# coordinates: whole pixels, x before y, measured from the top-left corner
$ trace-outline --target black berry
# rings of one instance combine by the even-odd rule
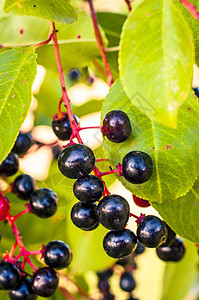
[[[56,136],[61,140],[66,141],[64,140],[69,140],[71,136],[72,132],[72,128],[71,127],[69,118],[67,112],[62,118],[57,120],[55,119],[53,119],[52,124],[52,128]],[[79,124],[79,119],[78,117],[74,115],[74,118],[77,124]]]
[[[76,81],[80,80],[81,76],[81,73],[79,69],[77,68],[72,68],[74,69],[70,69],[68,73],[68,75],[71,81]]]
[[[134,252],[134,255],[139,255],[143,253],[144,253],[145,249],[145,248],[138,240],[137,246]]]
[[[140,243],[141,243],[145,246],[151,248],[156,248],[158,247],[165,242],[168,234],[165,222],[160,219],[156,216],[148,215],[139,223],[137,230],[137,237]]]
[[[15,174],[18,170],[19,166],[19,159],[17,154],[13,152],[9,153],[5,160],[0,164],[0,176],[11,176]]]
[[[129,216],[130,208],[128,203],[122,196],[112,194],[105,197],[99,202],[98,206],[98,210],[100,222],[103,226],[109,229],[114,230],[119,230],[123,228],[126,224],[129,218]]]
[[[37,299],[37,295],[34,292],[32,288],[31,280],[27,278],[22,278],[22,279],[19,286],[14,290],[9,291],[9,298],[12,300],[33,300]]]
[[[132,252],[135,248],[137,243],[137,239],[134,233],[130,230],[126,229],[121,229],[123,230],[115,231],[109,231],[105,236],[103,242],[103,246],[105,251],[110,257],[115,258],[121,258],[127,256],[132,253]]]
[[[17,287],[20,283],[21,278],[20,273],[17,267],[11,263],[9,262],[1,262],[0,265],[0,290],[11,290],[17,288]]]
[[[101,292],[105,294],[107,294],[109,292],[110,288],[109,284],[107,280],[108,279],[100,278],[98,283],[98,287]]]
[[[58,274],[52,269],[49,267],[39,268],[33,275],[32,280],[32,287],[34,292],[38,295],[42,297],[48,297],[52,296],[55,292],[58,286],[59,280]]]
[[[199,87],[197,87],[193,88],[194,91],[196,96],[199,98]]]
[[[104,185],[101,179],[93,175],[89,175],[83,178],[80,178],[76,180],[73,186],[73,191],[75,196],[78,200],[91,203],[99,200],[102,196],[104,192]]]
[[[12,151],[18,154],[18,155],[25,154],[30,148],[32,144],[32,139],[30,134],[28,133],[19,133],[19,135],[18,135],[14,145]]]
[[[94,204],[89,204],[85,202],[77,202],[73,207],[71,211],[71,218],[73,223],[79,228],[85,231],[89,231],[93,230],[97,228],[99,224],[99,220],[97,210],[97,206]]]
[[[58,159],[58,165],[61,172],[66,177],[75,179],[86,176],[93,170],[95,163],[95,157],[91,149],[88,147],[84,145],[80,144],[74,144],[65,148],[61,153]]]
[[[58,203],[57,195],[51,190],[47,188],[43,188],[33,192],[30,199],[30,204],[32,212],[33,213],[39,217],[43,218],[47,218],[53,216],[55,213],[57,209]]]
[[[132,131],[130,122],[129,118],[125,112],[119,110],[115,110],[110,112],[105,116],[105,117],[103,121],[102,133],[111,141],[116,143],[120,143],[124,141],[130,137]]]
[[[162,260],[168,262],[177,262],[181,260],[184,256],[185,252],[185,248],[183,243],[179,239],[175,239],[173,243],[169,246],[164,246],[166,247],[161,246],[156,249],[157,256]]]
[[[113,274],[113,270],[109,268],[109,269],[99,272],[97,272],[97,276],[100,278],[102,278],[108,280]]]
[[[161,245],[162,247],[166,246],[170,246],[174,241],[176,238],[176,234],[169,226],[166,222],[165,222],[168,234],[167,237],[166,241]]]
[[[19,176],[15,179],[15,180],[13,184],[13,192],[20,198],[26,200],[30,199],[30,197],[34,191],[36,187],[36,183],[32,177],[28,175],[24,174]]]
[[[10,204],[8,200],[4,195],[0,194],[0,221],[3,221],[7,216],[10,210]]]
[[[50,267],[58,269],[62,269],[67,267],[71,262],[72,258],[72,252],[68,245],[63,242],[63,241],[56,240],[48,243],[45,248],[44,259],[46,264]]]
[[[132,292],[135,289],[136,285],[135,281],[131,272],[124,272],[121,277],[120,282],[120,288],[124,291],[128,292]]]
[[[132,266],[134,270],[135,269],[137,268],[137,267],[136,263],[134,259],[134,255],[135,251],[133,253],[126,257],[119,259],[116,264],[122,266]]]

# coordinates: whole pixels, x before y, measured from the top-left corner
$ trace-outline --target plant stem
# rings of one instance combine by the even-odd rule
[[[191,14],[193,17],[199,21],[199,13],[196,8],[193,4],[186,0],[179,0],[186,8]]]
[[[126,3],[129,11],[130,13],[132,9],[130,0],[125,0]]]
[[[53,33],[54,28],[52,27],[52,23],[50,23],[50,32],[48,38],[46,40],[39,43],[35,45],[34,44],[34,49],[36,49],[47,44],[51,41]]]

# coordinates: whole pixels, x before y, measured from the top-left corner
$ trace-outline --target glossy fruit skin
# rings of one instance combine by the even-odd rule
[[[123,142],[130,137],[132,130],[129,118],[125,112],[119,110],[115,110],[108,113],[107,113],[103,121],[102,132],[111,142],[119,143]]]
[[[152,174],[153,164],[151,158],[147,153],[139,151],[132,151],[125,155],[123,159],[122,166],[123,175],[128,182],[135,184],[141,184],[145,182],[150,178]]]
[[[66,177],[75,179],[87,176],[93,169],[95,164],[95,157],[91,149],[88,147],[84,145],[80,144],[74,144],[65,148],[61,153],[58,159],[58,165],[61,172]]]
[[[23,174],[19,176],[14,180],[13,186],[13,190],[16,195],[20,198],[24,200],[28,200],[36,188],[36,183],[32,177],[28,175],[24,174]]]
[[[29,150],[32,144],[32,139],[30,134],[28,133],[19,133],[19,135],[18,135],[14,145],[12,151],[19,155],[24,154]]]
[[[137,269],[137,265],[134,259],[134,254],[135,250],[134,252],[130,254],[130,255],[120,259],[116,262],[116,264],[124,267],[126,266],[130,266],[134,268],[132,269]]]
[[[107,254],[108,255],[113,258],[122,258],[131,254],[135,248],[137,243],[137,238],[134,233],[130,230],[126,229],[121,229],[123,230],[115,231],[109,231],[105,236],[103,241],[103,245],[104,249]]]
[[[81,76],[81,73],[79,69],[77,68],[73,68],[69,70],[68,75],[71,81],[76,81],[80,80]]]
[[[194,91],[196,96],[199,98],[199,87],[197,87],[193,88]]]
[[[22,278],[22,279],[19,286],[18,285],[17,289],[9,291],[9,298],[12,300],[33,300],[37,299],[37,295],[34,292],[32,288],[31,281],[30,279],[26,278]]]
[[[57,195],[50,189],[46,188],[42,188],[33,192],[32,196],[31,194],[30,203],[31,209],[33,214],[37,215],[39,217],[44,218],[48,218],[54,215],[57,209],[58,203]]]
[[[166,222],[165,222],[168,234],[167,237],[166,241],[160,246],[162,247],[169,246],[173,243],[176,238],[176,234],[169,226]]]
[[[166,262],[177,262],[181,260],[184,256],[185,252],[185,248],[183,242],[178,239],[175,239],[173,243],[169,246],[168,246],[163,247],[161,246],[156,249],[156,253],[158,257],[162,260]]]
[[[149,248],[156,248],[158,247],[165,242],[168,234],[165,222],[158,218],[158,217],[151,215],[147,215],[139,224],[137,230],[137,237],[140,243]]]
[[[105,228],[112,230],[119,230],[123,228],[126,224],[129,218],[130,208],[128,202],[122,197],[118,195],[112,194],[105,197],[101,200],[100,201],[98,205],[98,210],[100,222]]]
[[[11,263],[9,262],[1,262],[0,265],[0,290],[11,290],[17,288],[17,287],[20,283],[21,278],[20,273],[17,267]]]
[[[0,221],[6,220],[5,219],[7,216],[10,210],[10,203],[6,197],[4,195],[0,194]]]
[[[32,280],[32,287],[34,292],[38,295],[42,297],[48,297],[52,296],[55,292],[58,286],[59,280],[58,274],[51,268],[49,267],[39,268],[33,275]]]
[[[145,252],[145,248],[138,240],[137,246],[134,252],[134,255],[139,255]]]
[[[147,207],[151,206],[150,205],[150,203],[146,200],[142,198],[140,198],[135,195],[133,195],[133,199],[136,205],[140,207],[144,207],[142,208]]]
[[[49,267],[57,269],[61,269],[65,268],[71,263],[72,257],[72,252],[70,248],[67,244],[62,241],[58,240],[55,240],[48,243],[45,248],[44,257],[45,262]]]
[[[11,176],[15,174],[18,170],[19,166],[19,159],[17,154],[13,152],[10,152],[6,158],[0,165],[0,176]]]
[[[74,184],[73,187],[73,191],[75,196],[78,200],[90,203],[98,201],[102,196],[104,192],[104,185],[101,179],[100,178],[93,175],[88,175],[88,176],[81,178],[77,179]]]
[[[75,226],[85,231],[90,231],[96,229],[99,225],[99,220],[98,216],[97,207],[95,204],[89,204],[85,202],[77,202],[73,207],[71,211],[71,219]]]
[[[120,282],[120,288],[124,291],[128,292],[132,292],[135,289],[136,285],[135,281],[131,272],[124,272],[121,277]]]
[[[67,112],[64,117],[58,120],[53,119],[52,124],[52,128],[56,136],[61,140],[65,141],[70,139],[72,133],[72,129],[71,127],[69,118]],[[73,115],[75,120],[78,125],[79,123],[79,118],[77,116]]]

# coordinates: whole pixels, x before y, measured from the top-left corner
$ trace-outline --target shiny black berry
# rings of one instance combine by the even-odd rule
[[[135,184],[140,184],[146,182],[151,177],[152,173],[152,161],[149,155],[146,153],[139,151],[132,151],[125,155],[123,159],[122,166],[123,175],[128,182]]]
[[[11,176],[15,174],[18,170],[19,166],[19,159],[17,154],[13,152],[10,152],[6,158],[0,165],[0,176]]]
[[[36,183],[32,177],[28,175],[24,174],[19,176],[15,179],[15,180],[13,184],[13,192],[20,198],[26,200],[30,199],[30,197],[34,191],[36,187]]]
[[[135,248],[137,243],[137,239],[134,233],[130,230],[126,229],[121,229],[123,230],[115,231],[109,231],[105,236],[103,241],[103,245],[104,249],[107,254],[108,255],[113,258],[121,258],[127,256],[132,253],[132,252]]]
[[[102,132],[109,140],[116,143],[120,143],[124,141],[130,137],[132,131],[130,122],[129,118],[125,112],[119,110],[115,110],[110,112],[105,116],[105,117],[103,121]]]
[[[100,278],[98,283],[98,287],[100,291],[104,294],[107,294],[109,292],[110,288],[110,286],[107,280],[108,279]]]
[[[17,287],[20,283],[21,278],[20,273],[17,267],[11,263],[9,262],[1,262],[0,265],[0,290],[11,290],[17,288]]]
[[[113,274],[113,270],[109,268],[109,269],[99,272],[97,272],[97,276],[100,278],[102,278],[108,280]]]
[[[55,292],[58,286],[59,280],[58,274],[51,268],[49,267],[39,268],[33,275],[32,280],[32,287],[34,292],[38,295],[42,297],[48,297],[52,296]]]
[[[145,248],[138,240],[137,246],[134,252],[134,255],[139,255],[143,253],[144,253],[145,249]]]
[[[81,73],[79,69],[77,68],[72,68],[74,69],[70,69],[68,73],[68,75],[71,81],[76,81],[80,80],[81,76]]]
[[[162,247],[166,246],[170,246],[174,241],[176,238],[176,233],[171,229],[169,225],[165,222],[168,234],[167,237],[166,241],[161,245]]]
[[[101,179],[100,178],[93,175],[88,175],[88,176],[81,178],[77,179],[74,184],[73,187],[73,191],[75,196],[78,200],[91,203],[94,202],[98,201],[102,196],[104,192],[104,185]]]
[[[72,132],[72,128],[71,127],[69,118],[67,112],[62,118],[57,120],[53,119],[52,124],[52,128],[56,136],[61,140],[66,141],[64,140],[69,140],[71,136]],[[74,115],[74,118],[77,124],[79,124],[79,119],[78,117]]]
[[[85,202],[77,202],[73,207],[71,211],[71,218],[73,223],[79,228],[85,231],[89,231],[93,230],[97,228],[99,224],[99,220],[97,210],[97,206],[94,204],[89,204]]]
[[[58,159],[58,165],[61,172],[66,177],[75,179],[86,176],[93,170],[95,163],[95,157],[91,149],[88,147],[84,145],[80,144],[74,144],[65,148],[61,153]]]
[[[98,206],[98,210],[100,222],[102,225],[108,229],[115,230],[119,230],[123,228],[126,224],[129,218],[130,208],[128,202],[122,196],[112,194],[105,197],[99,202]]]
[[[137,267],[136,263],[134,259],[134,255],[135,251],[133,253],[123,258],[119,259],[116,263],[117,265],[124,266],[132,266],[134,270],[135,269],[137,268]]]
[[[139,224],[137,230],[137,237],[140,243],[141,243],[146,247],[152,248],[156,248],[158,247],[166,241],[168,233],[167,230],[165,222],[161,220],[161,219],[157,217],[152,215],[147,215]]]
[[[132,292],[135,289],[136,285],[134,278],[131,272],[124,272],[121,277],[120,280],[120,288],[124,291],[128,292]]]
[[[9,291],[9,298],[12,300],[33,300],[37,299],[37,295],[34,292],[32,288],[31,279],[26,278],[22,278],[22,279],[19,286],[14,290]]]
[[[185,247],[183,243],[183,242],[176,238],[170,246],[161,246],[156,249],[157,256],[162,260],[168,262],[177,262],[181,260],[184,256],[185,252]]]
[[[199,98],[199,87],[197,87],[193,88],[194,91],[196,96]]]
[[[65,268],[71,263],[72,257],[72,252],[70,248],[67,244],[62,241],[56,240],[55,240],[48,243],[45,248],[44,257],[45,263],[50,267],[57,269],[61,269]]]
[[[14,145],[12,151],[19,155],[24,154],[29,150],[32,144],[32,139],[30,134],[28,133],[19,133],[19,135],[18,135]]]
[[[54,215],[57,209],[58,203],[57,195],[50,189],[46,188],[42,188],[33,192],[32,196],[31,194],[30,203],[31,209],[33,214],[37,215],[37,216],[42,218],[46,218],[50,217]]]

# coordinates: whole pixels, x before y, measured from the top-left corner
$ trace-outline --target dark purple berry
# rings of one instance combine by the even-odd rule
[[[197,87],[193,88],[194,91],[196,96],[199,98],[199,87]]]
[[[48,297],[52,296],[55,292],[58,286],[59,280],[58,274],[51,268],[49,267],[39,268],[33,275],[32,280],[32,287],[35,293],[36,294],[42,297]]]
[[[96,229],[99,225],[99,220],[97,210],[97,206],[94,204],[89,204],[85,202],[77,202],[73,207],[71,211],[71,218],[73,223],[79,228],[85,231],[90,231]]]
[[[91,149],[88,147],[84,145],[80,144],[74,144],[65,148],[61,153],[58,159],[58,165],[60,170],[63,175],[69,178],[77,179],[78,178],[87,176],[93,169],[95,164],[95,157]]]
[[[6,197],[4,195],[0,194],[0,221],[6,220],[5,219],[7,216],[10,210],[10,203]]]
[[[19,166],[19,159],[17,154],[13,152],[10,152],[6,158],[0,165],[0,176],[11,176],[15,174],[18,170]]]
[[[52,148],[53,157],[56,159],[58,159],[59,156],[63,148],[59,145],[57,145],[53,147]]]
[[[126,257],[119,259],[116,264],[122,266],[132,266],[134,270],[135,269],[137,268],[137,267],[136,263],[134,259],[134,254],[135,250],[133,253]]]
[[[133,252],[135,248],[137,243],[137,239],[134,233],[130,230],[126,229],[121,229],[123,230],[115,231],[109,231],[105,236],[103,242],[103,246],[105,251],[110,257],[115,258],[121,258],[129,255]]]
[[[156,248],[158,247],[166,241],[168,235],[166,225],[164,221],[157,217],[152,215],[147,215],[139,224],[137,230],[137,237],[140,243],[144,245],[146,247],[152,248]]]
[[[119,110],[115,110],[106,114],[106,115],[103,121],[102,133],[111,141],[116,143],[120,143],[124,141],[130,137],[132,131],[130,122],[129,118],[125,112]]]
[[[144,253],[145,249],[145,248],[138,240],[137,246],[134,252],[134,255],[139,255],[143,253]]]
[[[49,267],[57,269],[61,269],[65,268],[71,263],[72,257],[72,252],[70,248],[67,244],[62,241],[56,240],[55,240],[48,243],[45,248],[44,257],[45,262]]]
[[[167,237],[166,241],[161,245],[162,247],[169,246],[173,243],[176,238],[176,234],[169,226],[166,222],[165,222],[168,234]]]
[[[21,278],[20,273],[17,267],[11,263],[9,262],[1,262],[0,265],[0,290],[11,290],[17,288],[17,287],[20,283]]]
[[[102,196],[104,192],[104,185],[101,179],[93,175],[89,175],[83,178],[80,178],[76,180],[73,186],[73,191],[75,196],[78,200],[91,203],[94,202],[98,201]]]
[[[71,69],[68,71],[68,75],[71,81],[76,81],[80,80],[81,76],[81,73],[79,69],[77,68],[72,68],[74,69]]]
[[[30,133],[19,133],[19,135],[18,135],[14,145],[12,151],[19,155],[24,154],[29,150],[32,145],[32,138]]]
[[[69,118],[67,112],[62,118],[57,120],[55,119],[53,119],[52,124],[52,128],[56,136],[61,140],[66,141],[64,140],[69,140],[71,136],[72,132],[72,128],[71,127]],[[77,124],[79,124],[79,119],[78,117],[74,115],[74,118]]]
[[[113,274],[113,270],[109,268],[109,269],[99,272],[97,272],[97,276],[100,278],[102,278],[108,280]]]
[[[99,202],[98,206],[98,210],[100,222],[102,225],[108,229],[115,230],[119,230],[123,228],[126,224],[129,218],[130,208],[128,202],[122,196],[112,194],[105,197]]]
[[[124,291],[128,292],[132,292],[135,289],[136,285],[134,278],[131,272],[124,272],[121,277],[120,282],[120,288]]]
[[[184,256],[185,252],[185,247],[183,243],[183,242],[176,238],[170,246],[164,246],[166,247],[161,246],[156,249],[157,256],[162,260],[168,262],[177,262],[181,260]]]
[[[15,179],[15,180],[13,184],[13,192],[20,198],[24,200],[28,200],[34,191],[36,187],[36,183],[32,177],[28,175],[24,174],[19,176]]]
[[[22,278],[22,279],[19,286],[14,290],[9,291],[9,298],[12,300],[33,300],[37,299],[37,295],[34,292],[32,288],[31,281],[30,279],[26,278]]]
[[[98,287],[100,291],[104,294],[108,293],[110,289],[109,283],[108,283],[107,279],[101,278],[100,278],[98,283]]]
[[[58,203],[57,195],[50,189],[46,188],[42,188],[33,192],[33,193],[31,196],[30,203],[31,209],[33,214],[37,215],[37,216],[42,218],[46,218],[50,217],[54,215],[57,209]]]

